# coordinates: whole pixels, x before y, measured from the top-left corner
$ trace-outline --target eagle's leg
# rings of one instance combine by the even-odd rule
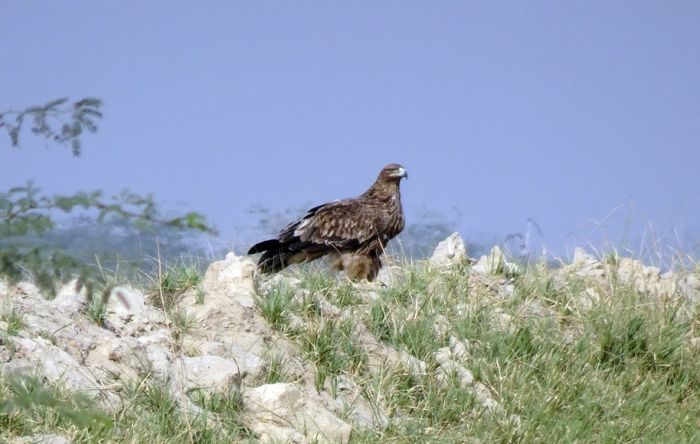
[[[343,271],[344,267],[343,266],[343,258],[340,254],[336,253],[332,253],[329,257],[330,261],[329,265],[332,270],[339,271]]]
[[[348,278],[354,281],[365,280],[371,280],[370,277],[374,266],[372,257],[348,253],[339,255],[336,259],[332,261],[330,265],[332,269],[339,271],[345,271]]]
[[[378,253],[372,252],[369,257],[371,260],[370,268],[367,275],[367,280],[371,282],[376,278],[382,266],[382,264]]]

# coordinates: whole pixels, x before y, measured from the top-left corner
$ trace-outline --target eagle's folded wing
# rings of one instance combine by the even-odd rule
[[[357,248],[368,241],[377,237],[386,229],[386,217],[380,209],[368,204],[360,199],[348,199],[327,204],[312,209],[302,219],[291,224],[283,229],[278,238],[283,242],[291,242],[290,249],[295,250],[305,249],[313,245],[330,247],[330,249],[343,250]]]

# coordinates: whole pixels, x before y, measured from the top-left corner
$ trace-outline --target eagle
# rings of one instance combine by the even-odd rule
[[[408,176],[406,170],[399,164],[393,163],[384,167],[371,187],[360,196],[318,205],[308,210],[304,216],[284,227],[276,238],[263,241],[256,244],[249,249],[248,254],[263,253],[258,262],[258,269],[265,274],[275,273],[292,264],[312,261],[327,255],[332,256],[331,267],[336,270],[346,272],[347,276],[354,280],[374,280],[382,266],[380,258],[390,240],[399,234],[403,229],[405,224],[400,193],[400,181]]]

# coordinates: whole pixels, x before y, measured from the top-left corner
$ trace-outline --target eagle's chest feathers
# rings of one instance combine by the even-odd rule
[[[400,194],[397,192],[391,196],[388,207],[388,221],[389,219],[388,234],[389,238],[392,238],[399,234],[404,228],[404,219],[400,197]]]

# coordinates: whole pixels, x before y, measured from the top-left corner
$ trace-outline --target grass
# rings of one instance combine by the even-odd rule
[[[242,438],[251,438],[252,434],[242,423],[241,418],[244,408],[242,392],[236,387],[231,387],[223,392],[207,393],[203,391],[197,391],[190,396],[198,406],[204,410],[206,416],[211,415],[212,419],[221,424],[223,430],[229,433],[231,437]]]
[[[123,391],[124,407],[112,414],[101,410],[91,399],[68,393],[50,385],[45,385],[35,378],[0,379],[0,441],[4,442],[11,437],[47,433],[69,436],[74,443],[111,442],[192,443],[214,443],[243,442],[253,439],[253,435],[240,421],[243,406],[241,393],[236,388],[226,392],[207,395],[196,393],[191,395],[194,402],[202,409],[200,414],[187,414],[182,411],[164,386],[154,381],[144,379],[125,386]]]
[[[89,398],[76,394],[66,392],[56,387],[44,385],[38,378],[31,376],[25,377],[11,377],[0,379],[0,441],[5,436],[31,434],[42,427],[48,430],[52,430],[76,427],[88,433],[95,432],[110,426],[111,420],[108,415],[100,411]]]
[[[503,276],[515,285],[511,299],[504,300],[487,287],[469,286],[469,270],[451,271],[429,277],[432,287],[423,285],[424,278],[408,273],[405,285],[386,290],[367,310],[365,321],[375,336],[387,343],[429,361],[430,353],[443,345],[444,339],[430,330],[438,314],[448,319],[449,333],[470,343],[467,366],[478,382],[484,385],[503,408],[505,415],[489,414],[475,399],[474,392],[452,384],[446,388],[436,385],[430,374],[422,376],[400,369],[376,382],[370,392],[383,394],[387,404],[402,420],[380,432],[363,432],[355,435],[354,442],[394,442],[435,441],[456,442],[472,439],[488,442],[608,442],[647,441],[694,442],[700,438],[700,351],[689,344],[689,339],[700,325],[700,310],[690,318],[680,316],[679,301],[656,299],[612,280],[594,283],[578,277],[556,278],[556,271],[534,265],[521,273]],[[602,299],[589,310],[579,310],[574,303],[584,289],[593,286]],[[491,317],[496,308],[512,317],[512,329],[497,328]],[[521,307],[535,302],[546,309],[551,316],[525,316]]]
[[[325,319],[320,322],[310,326],[302,333],[297,336],[297,340],[307,358],[314,366],[316,370],[316,389],[321,391],[328,376],[334,378],[346,372],[352,374],[361,372],[367,360],[366,353],[352,340],[353,328],[352,321],[348,320],[337,321],[330,319]]]
[[[283,284],[279,284],[273,286],[258,297],[258,305],[265,320],[275,329],[282,329],[286,327],[288,323],[292,301],[294,294],[293,289]]]
[[[198,321],[196,316],[187,312],[184,308],[175,308],[171,310],[170,316],[172,332],[175,339],[181,338],[192,330],[197,325]]]
[[[102,297],[92,297],[88,303],[86,309],[86,313],[89,318],[98,325],[101,326],[103,325],[105,320],[107,309],[107,304],[106,300]]]
[[[380,339],[422,360],[431,360],[432,353],[447,344],[447,338],[436,330],[437,315],[447,311],[450,304],[443,298],[435,297],[437,291],[429,291],[429,283],[432,276],[430,271],[417,268],[410,268],[405,274],[404,278],[397,286],[384,289],[381,293],[379,298],[372,303],[365,318],[369,329]]]
[[[203,302],[203,295],[199,287],[203,278],[199,268],[196,264],[180,261],[175,264],[170,266],[166,264],[153,281],[152,285],[152,289],[154,305],[158,306],[169,312],[177,303],[182,295],[187,291],[193,289],[197,290],[197,300]]]
[[[330,292],[330,302],[336,306],[342,308],[359,305],[363,302],[363,301],[357,289],[351,284],[347,282],[339,283],[334,290]]]
[[[154,278],[149,279],[151,288],[150,302],[161,309],[167,314],[171,324],[171,334],[174,339],[179,341],[197,325],[197,318],[178,307],[178,303],[186,292],[195,291],[195,300],[197,304],[204,304],[204,292],[201,286],[203,278],[199,267],[195,262],[182,259],[173,265],[169,265],[158,261],[158,269]]]
[[[0,314],[0,320],[4,321],[7,325],[5,333],[8,335],[16,335],[24,326],[24,321],[23,314],[18,310],[14,307],[5,307]]]
[[[291,376],[285,368],[285,356],[281,354],[275,354],[269,358],[264,376],[263,383],[268,384],[291,382]]]
[[[538,262],[514,272],[497,271],[496,276],[475,276],[467,263],[442,271],[419,263],[406,266],[394,285],[374,288],[372,298],[363,298],[356,286],[316,268],[300,274],[300,290],[281,283],[258,295],[257,305],[264,320],[290,344],[284,353],[268,356],[265,369],[254,384],[284,382],[307,383],[336,397],[341,377],[351,379],[370,403],[391,417],[386,427],[353,430],[352,443],[404,442],[700,442],[700,349],[690,341],[700,335],[700,309],[686,311],[687,304],[676,297],[656,297],[624,283],[614,270],[604,278],[580,277]],[[238,387],[222,393],[191,392],[188,396],[203,410],[199,415],[183,413],[162,385],[148,378],[123,387],[123,410],[106,414],[87,401],[33,381],[24,388],[11,380],[0,381],[0,441],[27,433],[54,432],[72,437],[73,442],[237,442],[256,439],[240,420],[246,414]],[[362,326],[384,345],[412,355],[428,364],[423,372],[370,355],[357,338]],[[465,355],[452,358],[474,375],[474,384],[465,386],[454,372],[439,380],[435,352],[456,342],[467,343]],[[181,269],[161,284],[163,294],[173,295],[200,285],[198,279]],[[194,321],[184,312],[170,310],[172,324],[182,335],[190,330]],[[312,373],[310,378],[291,377],[290,350]],[[2,316],[9,332],[22,329],[22,316],[5,311]],[[624,261],[617,254],[605,257],[605,267],[618,267]],[[580,303],[587,290],[599,295],[588,304]],[[498,408],[487,408],[484,398],[498,404]],[[326,310],[329,303],[342,310]],[[73,420],[85,416],[86,423]]]

